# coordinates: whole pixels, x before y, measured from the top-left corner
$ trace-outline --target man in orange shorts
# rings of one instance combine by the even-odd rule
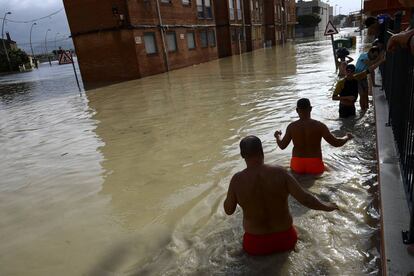
[[[247,166],[244,170],[237,173],[232,177],[224,204],[224,209],[227,215],[231,215],[235,212],[237,205],[240,205],[243,211],[243,225],[245,232],[243,240],[243,247],[246,252],[251,255],[265,255],[294,249],[297,239],[297,235],[289,209],[288,202],[289,195],[293,196],[296,200],[305,206],[317,210],[327,211],[329,212],[338,209],[336,204],[321,201],[313,195],[302,188],[292,175],[283,168],[279,166],[268,165],[264,164],[264,157],[261,140],[254,136],[246,136],[240,143],[241,156],[244,158]]]
[[[326,125],[319,121],[311,119],[312,107],[308,98],[303,98],[297,101],[297,106],[296,110],[300,119],[288,125],[285,136],[281,139],[282,132],[278,130],[274,135],[278,145],[283,151],[293,139],[293,147],[291,163],[290,165],[293,172],[300,174],[323,174],[325,167],[322,159],[321,142],[322,138],[334,147],[339,147],[344,145],[349,140],[353,138],[352,134],[348,133],[344,138],[335,138],[329,130]]]

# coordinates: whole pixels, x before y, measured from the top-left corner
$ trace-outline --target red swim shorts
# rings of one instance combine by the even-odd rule
[[[291,250],[295,247],[297,240],[297,232],[293,226],[286,231],[268,234],[260,235],[256,235],[245,233],[243,239],[243,249],[250,255],[266,255],[278,252],[283,252]]]
[[[292,170],[296,173],[301,174],[321,174],[324,172],[325,168],[324,164],[321,158],[314,158],[296,157],[292,157],[290,166]]]

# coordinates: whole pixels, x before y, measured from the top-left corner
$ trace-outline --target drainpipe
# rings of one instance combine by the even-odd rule
[[[157,11],[158,15],[160,30],[164,55],[164,61],[167,71],[170,71],[169,61],[168,58],[168,54],[166,46],[164,30],[164,26],[163,26],[161,14],[160,9],[159,0],[156,0]]]
[[[245,17],[244,0],[239,0],[241,1],[242,17],[242,22],[243,34],[244,42],[246,49],[247,52],[247,41],[246,34]]]

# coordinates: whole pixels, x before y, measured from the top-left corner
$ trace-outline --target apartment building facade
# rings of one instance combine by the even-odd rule
[[[333,7],[326,3],[322,1],[318,0],[307,1],[299,0],[296,4],[297,16],[315,14],[319,16],[321,20],[314,30],[314,37],[320,37],[318,38],[324,37],[324,32],[328,22],[333,19]]]
[[[63,0],[84,83],[87,89],[139,78],[204,62],[261,48],[270,37],[266,37],[265,4],[268,0],[222,0],[218,1],[208,0],[141,0],[137,1],[119,0]],[[284,24],[274,21],[273,25],[282,32]],[[284,2],[288,0],[269,0],[273,3]],[[270,39],[273,45],[278,40]]]

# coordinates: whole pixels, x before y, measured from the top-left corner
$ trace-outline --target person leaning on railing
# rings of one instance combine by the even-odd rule
[[[404,49],[408,49],[414,56],[414,38],[413,40],[414,32],[414,28],[413,28],[411,29],[410,29],[394,35],[389,39],[387,46],[387,51],[394,51],[399,47]]]
[[[389,40],[387,46],[387,51],[394,51],[399,47],[404,49],[408,49],[414,56],[414,38],[413,40],[414,32],[414,26],[411,26],[411,27],[404,31],[400,33],[393,35]],[[405,7],[414,9],[414,1],[410,0],[399,0],[400,4]]]

